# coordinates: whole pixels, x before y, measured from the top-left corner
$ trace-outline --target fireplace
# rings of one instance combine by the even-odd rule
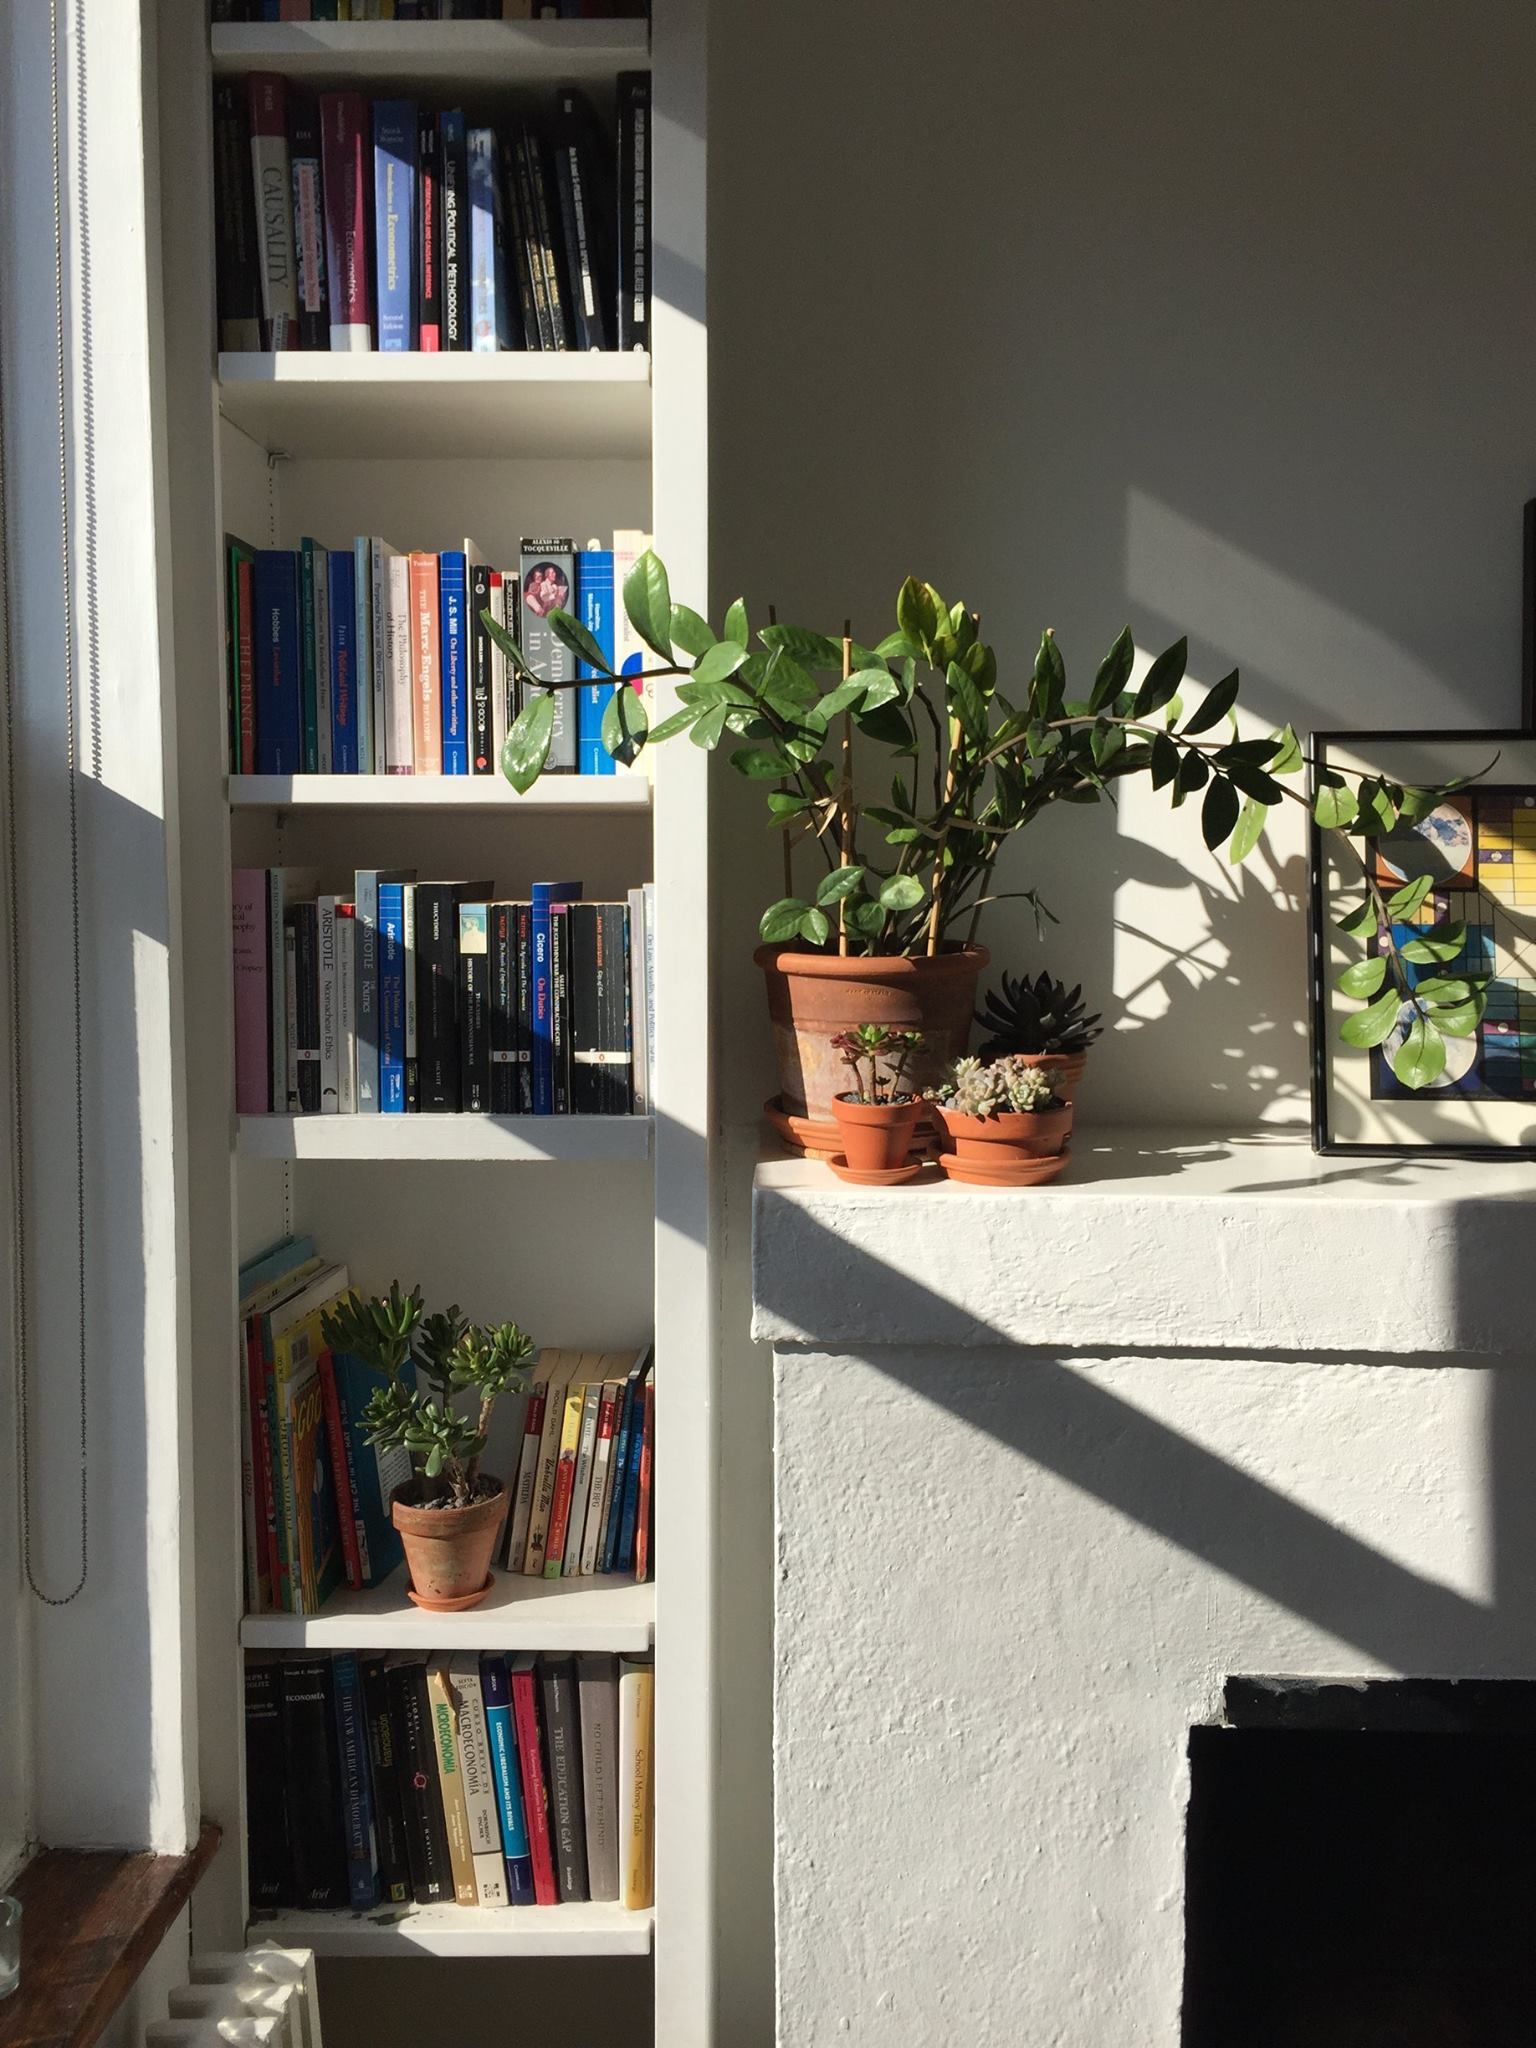
[[[1183,2048],[1525,2048],[1536,2038],[1536,1685],[1527,1682],[1234,1680],[1225,1689],[1225,1726],[1195,1728],[1190,1735]]]

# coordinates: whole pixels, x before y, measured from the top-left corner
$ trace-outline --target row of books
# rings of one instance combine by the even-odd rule
[[[631,890],[626,902],[586,902],[579,882],[534,883],[526,901],[499,898],[491,881],[418,881],[414,870],[354,869],[350,887],[326,894],[314,869],[239,867],[231,877],[236,1113],[579,1115],[648,1114],[654,1091],[654,889],[650,883]]]
[[[558,608],[584,623],[616,673],[639,674],[646,654],[616,593],[651,537],[628,528],[578,550],[572,537],[523,537],[516,569],[492,569],[472,539],[452,550],[402,552],[381,537],[357,536],[348,548],[329,549],[306,537],[298,549],[260,549],[226,535],[225,640],[229,761],[233,773],[292,776],[305,773],[479,776],[499,775],[508,727],[535,686],[526,683],[486,629],[486,614],[516,642],[527,665],[552,685],[555,711],[547,772],[610,775],[618,770],[600,735],[613,684],[576,656],[554,632],[548,615]]]
[[[650,341],[650,74],[621,73],[611,125],[575,86],[559,86],[549,109],[491,126],[468,121],[462,109],[435,110],[409,98],[369,101],[359,91],[329,91],[312,98],[275,72],[216,81],[214,98],[217,297],[221,348],[361,351],[646,350]]]
[[[244,1673],[250,1900],[255,1914],[281,1908],[370,1910],[382,1904],[507,1907],[605,1901],[640,1910],[653,1904],[653,1671],[650,1659],[462,1652],[434,1655],[351,1653],[248,1657]]]
[[[651,1575],[654,1421],[654,1358],[649,1348],[636,1356],[543,1351],[526,1402],[523,1438],[508,1521],[505,1560],[508,1571],[530,1577],[567,1578],[617,1572],[645,1582]]]

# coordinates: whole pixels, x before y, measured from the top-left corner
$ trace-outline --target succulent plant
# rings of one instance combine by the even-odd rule
[[[990,1060],[1017,1054],[1076,1054],[1084,1051],[1101,1034],[1100,1013],[1085,1016],[1080,983],[1069,990],[1044,971],[1032,979],[1022,975],[1013,978],[1005,971],[1001,974],[1000,988],[987,993],[986,1008],[975,1013],[976,1021],[995,1034],[979,1047],[980,1057]]]
[[[931,1098],[942,1107],[962,1115],[985,1118],[1006,1114],[1039,1112],[1062,1106],[1055,1094],[1050,1071],[1014,1055],[1006,1055],[986,1066],[974,1055],[956,1060]]]
[[[905,1087],[905,1071],[912,1057],[923,1048],[924,1040],[921,1031],[895,1030],[876,1024],[865,1024],[835,1036],[830,1042],[851,1072],[851,1099],[865,1105],[887,1105],[912,1099]]]

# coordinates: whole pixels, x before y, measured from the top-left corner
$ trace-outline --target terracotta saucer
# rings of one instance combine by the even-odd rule
[[[784,1111],[781,1096],[764,1102],[764,1114],[776,1135],[788,1150],[812,1159],[826,1161],[843,1156],[843,1140],[840,1128],[834,1119],[816,1119]],[[929,1160],[936,1157],[940,1135],[930,1118],[919,1122],[914,1137],[914,1154]]]
[[[1046,1183],[1058,1177],[1068,1163],[1070,1154],[1064,1151],[1057,1156],[994,1165],[946,1153],[940,1157],[939,1164],[950,1179],[963,1184],[1004,1188],[1033,1186]]]
[[[857,1170],[848,1166],[844,1155],[840,1152],[828,1158],[827,1163],[838,1178],[852,1185],[871,1187],[889,1187],[908,1184],[925,1175],[929,1170],[931,1162],[923,1158],[910,1159],[900,1167],[882,1170]]]
[[[422,1597],[412,1588],[407,1588],[408,1598],[417,1606],[428,1612],[450,1613],[469,1610],[485,1599],[494,1584],[494,1574],[488,1576],[482,1588],[470,1594],[451,1599],[429,1600]]]

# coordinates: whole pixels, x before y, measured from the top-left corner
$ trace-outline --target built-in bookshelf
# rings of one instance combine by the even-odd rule
[[[209,29],[198,0],[167,0],[161,27],[159,93],[177,675],[176,800],[180,831],[192,1287],[188,1325],[196,1417],[201,1807],[224,1828],[224,1847],[193,1908],[198,1946],[236,1947],[248,1930],[240,1687],[247,1652],[348,1650],[655,1653],[655,1906],[442,1907],[277,1916],[258,1931],[329,1955],[475,1957],[631,1956],[651,1975],[658,2038],[688,2048],[713,2042],[713,1328],[707,758],[689,747],[664,750],[650,776],[551,777],[521,799],[501,779],[230,775],[226,748],[221,597],[224,533],[288,549],[305,533],[401,532],[415,545],[451,547],[472,531],[495,557],[514,561],[519,532],[649,531],[690,602],[707,589],[702,0],[656,0],[654,26],[631,21],[237,24]],[[656,1341],[659,1433],[655,1582],[499,1580],[486,1604],[464,1615],[428,1616],[410,1604],[400,1581],[332,1599],[317,1615],[246,1614],[242,1578],[235,1277],[238,1264],[290,1231],[315,1231],[367,1288],[401,1277],[482,1317],[513,1315],[547,1344],[605,1351]],[[210,99],[213,76],[270,70],[317,91],[342,82],[379,97],[477,92],[496,102],[576,80],[600,98],[623,72],[652,70],[654,243],[670,264],[654,296],[649,354],[218,354],[214,320]],[[229,978],[231,865],[384,863],[401,850],[435,873],[490,874],[516,888],[535,875],[585,873],[596,892],[656,884],[656,1040],[653,1115],[624,1117],[235,1116]]]

